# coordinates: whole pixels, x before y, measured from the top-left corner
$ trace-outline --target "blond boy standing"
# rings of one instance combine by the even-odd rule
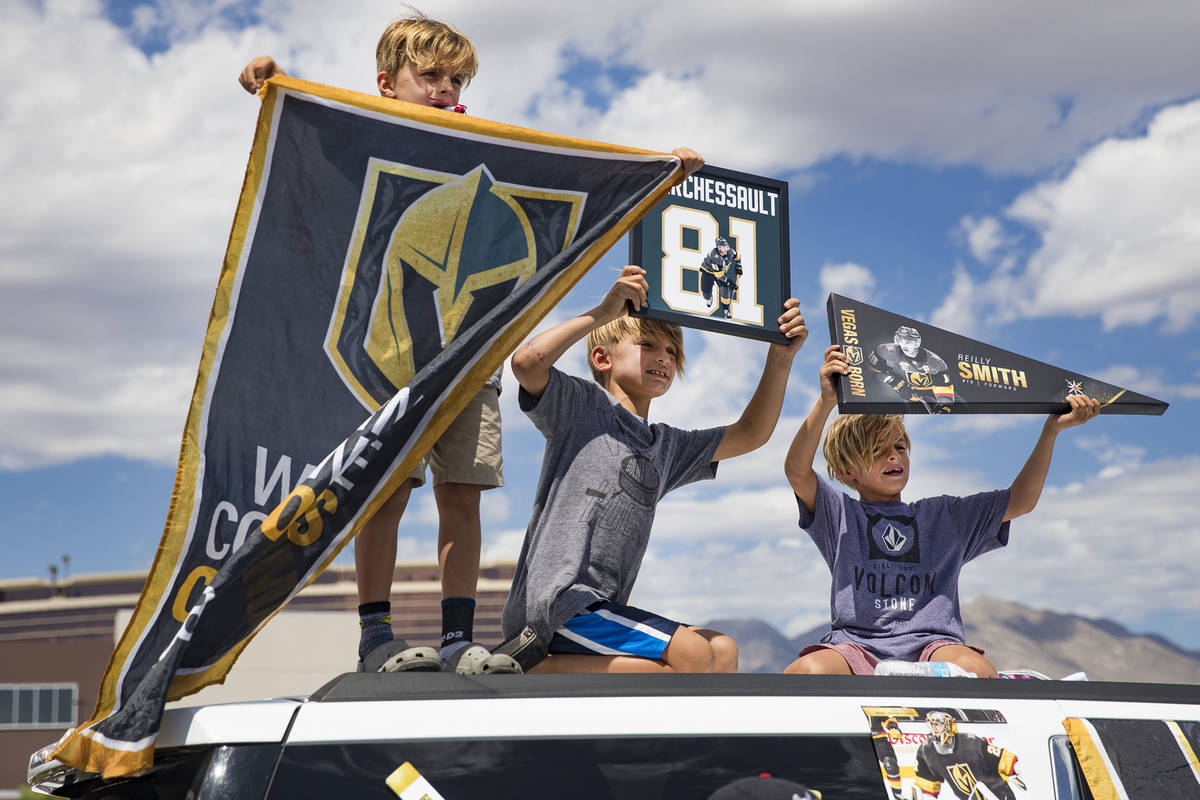
[[[359,666],[361,671],[443,670],[468,674],[520,672],[516,662],[506,655],[491,654],[473,641],[473,625],[481,542],[480,500],[482,491],[503,485],[499,396],[500,372],[496,373],[436,442],[427,457],[354,538],[360,621]],[[418,14],[391,22],[380,38],[376,50],[378,92],[386,97],[464,114],[466,108],[459,103],[461,91],[478,71],[478,58],[472,41],[449,25]],[[442,632],[440,652],[427,647],[410,647],[403,640],[395,639],[391,627],[390,593],[397,553],[396,531],[412,489],[424,484],[426,463],[432,470],[434,495],[438,511],[438,554],[442,591]],[[268,77],[286,74],[270,55],[251,60],[239,75],[239,81],[248,92],[257,92]]]

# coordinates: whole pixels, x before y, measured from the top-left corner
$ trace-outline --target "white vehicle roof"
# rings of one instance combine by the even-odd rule
[[[1200,686],[944,678],[887,678],[870,676],[696,675],[634,676],[488,676],[480,678],[427,673],[367,674],[348,673],[333,680],[308,697],[168,710],[164,717],[157,747],[287,741],[291,743],[418,739],[489,739],[584,736],[763,735],[860,734],[868,730],[864,707],[999,707],[1011,715],[1059,728],[1064,717],[1200,720]]]

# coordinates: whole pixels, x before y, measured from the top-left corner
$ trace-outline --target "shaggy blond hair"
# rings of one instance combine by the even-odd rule
[[[595,382],[607,389],[607,375],[596,368],[590,355],[596,347],[612,348],[621,343],[636,342],[648,337],[663,340],[675,349],[676,357],[676,374],[683,375],[685,371],[685,357],[681,327],[672,323],[626,315],[605,324],[589,332],[587,340],[588,364]]]
[[[823,452],[830,478],[847,483],[838,473],[869,472],[876,459],[887,451],[898,434],[902,434],[906,448],[910,448],[910,440],[905,427],[902,415],[849,414],[837,417],[830,426],[823,445]]]
[[[381,35],[376,49],[377,71],[393,76],[411,61],[419,69],[431,67],[445,68],[455,75],[461,77],[464,85],[478,72],[478,60],[474,46],[468,38],[446,23],[434,20],[415,10],[413,15],[393,21]]]

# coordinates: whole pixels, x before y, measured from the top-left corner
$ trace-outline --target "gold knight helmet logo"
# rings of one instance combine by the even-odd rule
[[[365,407],[374,410],[401,388],[465,328],[475,323],[574,238],[585,198],[580,194],[496,182],[484,164],[462,175],[435,172],[373,159],[364,184],[364,190],[325,346],[332,363]]]
[[[957,788],[962,795],[967,796],[975,796],[974,794],[978,781],[969,764],[960,763],[950,765],[946,767],[947,776],[950,780]]]

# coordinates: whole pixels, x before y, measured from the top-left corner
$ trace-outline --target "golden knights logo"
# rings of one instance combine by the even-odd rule
[[[843,349],[848,361],[849,365],[861,365],[863,362],[863,353],[862,348],[856,345],[845,345]]]
[[[932,381],[928,372],[928,366],[923,366],[920,371],[906,373],[910,384],[915,389],[927,389],[932,387]]]
[[[970,765],[964,763],[948,765],[946,769],[948,778],[959,790],[963,796],[971,796],[979,782],[974,775]]]
[[[432,171],[372,158],[365,180],[360,203],[325,344],[329,357],[343,379],[367,409],[374,410],[404,386],[461,331],[474,324],[574,239],[586,196],[581,193],[496,182],[485,164],[462,175]]]

